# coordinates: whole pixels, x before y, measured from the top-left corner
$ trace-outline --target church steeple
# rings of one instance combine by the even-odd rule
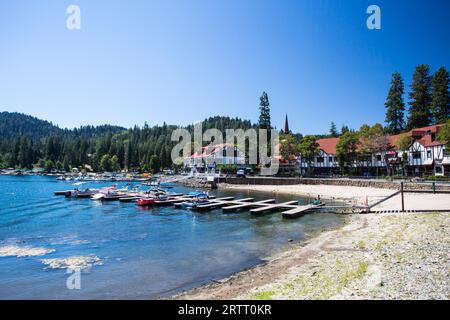
[[[290,132],[289,128],[288,119],[287,113],[286,112],[285,122],[284,129],[284,133],[288,133]]]

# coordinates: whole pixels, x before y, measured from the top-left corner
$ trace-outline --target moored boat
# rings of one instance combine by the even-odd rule
[[[149,206],[154,204],[155,202],[155,198],[141,198],[136,200],[136,204],[139,206]]]
[[[88,188],[84,190],[80,190],[76,189],[69,192],[65,194],[66,197],[79,198],[88,198],[97,193],[98,193],[98,189],[90,189]]]
[[[203,198],[197,198],[194,200],[190,200],[184,201],[177,205],[177,207],[180,207],[184,209],[194,210],[197,209],[198,206],[208,204],[210,203],[208,199],[205,197],[201,197]]]

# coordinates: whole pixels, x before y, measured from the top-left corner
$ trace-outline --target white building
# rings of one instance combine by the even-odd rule
[[[237,147],[230,144],[224,143],[225,144],[212,145],[201,148],[200,152],[197,152],[188,157],[184,158],[184,166],[186,170],[191,170],[194,168],[198,171],[204,171],[207,169],[213,169],[220,164],[245,165],[245,153],[238,149]]]

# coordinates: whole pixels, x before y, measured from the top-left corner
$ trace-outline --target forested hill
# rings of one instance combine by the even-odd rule
[[[77,137],[82,136],[87,138],[105,135],[109,133],[114,134],[127,129],[122,127],[109,125],[91,126],[89,125],[74,129],[62,129],[48,121],[39,119],[29,115],[13,112],[0,112],[0,135],[1,139],[14,139],[21,136],[25,136],[30,139],[34,140],[56,135]]]
[[[0,135],[1,139],[6,139],[13,138],[24,135],[30,138],[40,138],[51,135],[56,134],[61,134],[63,130],[54,125],[50,122],[43,120],[27,115],[19,113],[1,112],[0,115]]]
[[[91,168],[95,171],[114,171],[124,169],[156,172],[163,168],[172,167],[171,151],[176,142],[171,141],[172,131],[180,126],[162,124],[151,127],[146,124],[142,127],[137,126],[127,129],[121,127],[109,125],[97,126],[84,126],[74,129],[62,129],[49,122],[27,115],[16,113],[0,112],[0,168],[25,168],[40,167],[47,170],[60,169],[68,170],[72,167],[83,167]],[[202,122],[203,129],[216,128],[224,132],[225,129],[247,129],[253,126],[249,120],[217,116],[206,119]],[[188,130],[192,131],[193,126],[186,126]]]

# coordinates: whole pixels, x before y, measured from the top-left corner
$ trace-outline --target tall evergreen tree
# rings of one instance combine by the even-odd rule
[[[428,65],[422,65],[417,66],[413,76],[413,80],[411,86],[411,90],[409,94],[410,102],[409,101],[410,109],[409,107],[408,129],[411,129],[430,125],[430,114],[431,92],[431,77],[429,74],[430,69]]]
[[[343,135],[351,130],[349,128],[347,125],[342,125],[341,131],[341,135]]]
[[[258,121],[259,128],[264,129],[271,129],[271,128],[270,105],[267,93],[263,92],[261,97],[260,98],[260,110],[259,123]]]
[[[338,133],[336,125],[332,120],[330,128],[330,135],[333,137],[338,137]]]
[[[403,80],[400,73],[396,72],[392,74],[391,86],[385,103],[386,111],[386,117],[385,121],[390,132],[396,134],[404,130],[405,123],[404,118],[405,105],[403,99],[404,89],[404,85]]]
[[[434,124],[444,123],[448,119],[450,115],[450,107],[449,76],[449,72],[442,66],[434,75],[432,82],[432,93],[431,110],[432,120]]]

